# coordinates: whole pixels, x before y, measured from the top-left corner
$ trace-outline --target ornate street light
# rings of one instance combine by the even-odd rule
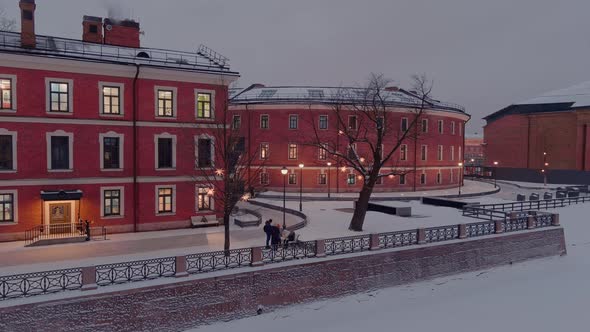
[[[304,164],[302,163],[299,164],[300,172],[300,198],[299,207],[299,211],[302,212],[302,192],[303,178],[302,174],[304,166]]]
[[[499,163],[498,161],[495,161],[493,162],[494,166],[494,187],[497,188],[497,167]]]
[[[459,179],[460,181],[458,189],[459,191],[459,196],[461,196],[461,188],[463,184],[462,180],[463,176],[463,164],[461,161],[460,163],[458,163],[459,168],[460,166],[460,179]]]
[[[286,211],[285,213],[286,205],[286,176],[288,173],[288,169],[285,167],[284,166],[281,170],[281,174],[283,175],[283,185],[284,183],[283,190],[283,229],[286,229]]]
[[[327,179],[328,193],[328,198],[330,198],[330,172],[331,168],[330,168],[332,164],[333,163],[329,162],[327,163],[328,169]]]

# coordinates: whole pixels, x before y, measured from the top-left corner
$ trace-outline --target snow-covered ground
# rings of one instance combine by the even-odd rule
[[[360,331],[476,331],[481,332],[512,331],[583,331],[587,329],[587,315],[590,304],[590,288],[587,283],[590,273],[590,223],[587,216],[590,212],[590,204],[581,204],[559,209],[560,220],[566,231],[568,255],[525,262],[493,269],[457,275],[340,298],[291,307],[245,319],[202,327],[193,331],[213,332],[232,331],[266,331],[272,325],[284,332],[321,331],[355,332]]]

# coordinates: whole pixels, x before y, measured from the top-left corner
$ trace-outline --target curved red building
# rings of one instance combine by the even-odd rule
[[[334,115],[335,104],[343,102],[334,97],[345,91],[347,95],[360,95],[362,89],[321,87],[268,87],[257,84],[245,89],[231,89],[230,94],[230,111],[233,129],[240,129],[246,138],[246,145],[250,152],[259,155],[252,161],[251,170],[257,169],[260,186],[266,190],[281,191],[285,180],[287,191],[320,192],[358,192],[362,186],[362,177],[342,161],[334,158],[310,143],[310,137],[319,133],[323,138],[337,142],[341,126],[356,129],[358,119],[350,113],[347,124],[340,123]],[[382,171],[394,169],[406,174],[384,177],[375,185],[375,191],[413,191],[456,187],[460,182],[461,173],[459,163],[463,161],[464,141],[464,126],[470,117],[461,106],[430,99],[428,105],[418,120],[416,130],[418,139],[406,139]],[[403,128],[410,123],[420,102],[417,93],[391,86],[382,92],[387,100],[388,126]],[[359,156],[367,153],[360,145],[357,149]],[[280,173],[283,166],[289,170],[285,176]],[[388,149],[387,145],[397,143],[393,141],[384,143],[384,150]],[[340,148],[345,149],[347,144],[340,142]]]

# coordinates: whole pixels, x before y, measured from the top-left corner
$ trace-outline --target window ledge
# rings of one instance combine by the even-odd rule
[[[176,168],[157,168],[154,170],[159,171],[176,171]]]
[[[18,225],[18,222],[16,221],[12,222],[0,222],[0,227],[5,226],[13,226]]]
[[[15,113],[18,111],[15,109],[0,109],[0,113]]]
[[[48,169],[47,171],[50,173],[64,173],[73,172],[73,169]]]
[[[101,168],[101,171],[104,172],[121,172],[125,170],[122,168],[115,168],[111,169],[105,168]]]
[[[17,170],[0,170],[0,174],[13,174],[17,173]]]
[[[178,118],[175,116],[171,117],[165,116],[155,116],[155,119],[158,120],[175,120]]]
[[[120,118],[123,118],[124,116],[124,114],[111,114],[99,113],[99,116],[102,117]]]
[[[58,115],[73,116],[73,112],[65,112],[51,111],[47,111],[46,114],[49,115]]]
[[[111,216],[101,216],[100,219],[108,220],[115,219],[121,219],[126,217],[123,215],[113,215]]]
[[[174,216],[177,214],[174,212],[168,212],[164,213],[156,213],[157,218],[158,217],[163,216]]]
[[[200,118],[198,117],[194,119],[197,121],[210,122],[214,122],[215,120],[215,118]]]

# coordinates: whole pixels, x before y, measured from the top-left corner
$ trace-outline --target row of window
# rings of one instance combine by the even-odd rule
[[[47,106],[46,113],[69,114],[73,113],[73,80],[69,79],[46,78],[47,94],[46,102]],[[98,85],[100,96],[99,102],[101,115],[112,116],[119,116],[124,114],[124,84],[120,83],[99,82]],[[154,89],[155,95],[155,113],[156,117],[170,118],[175,118],[177,111],[177,88],[156,86]],[[1,97],[0,110],[8,110],[12,111],[16,110],[16,102],[15,98],[16,94],[16,76],[12,75],[0,75],[0,91]],[[214,118],[213,106],[214,96],[214,91],[210,90],[195,90],[194,94],[195,101],[194,106],[197,119],[210,119]]]
[[[348,173],[346,176],[346,181],[348,185],[355,185],[357,182],[363,180],[362,176],[353,174],[354,173]],[[265,172],[261,172],[259,176],[260,184],[263,185],[269,185],[270,182],[269,177],[269,173]],[[317,179],[317,185],[327,185],[328,181],[327,174],[325,173],[319,173]],[[287,180],[289,185],[297,185],[298,177],[298,173],[289,173]],[[397,178],[400,185],[406,185],[406,174],[401,174],[396,176],[388,176],[391,178]],[[427,178],[426,173],[420,173],[419,183],[423,185],[426,184]],[[442,184],[442,174],[440,170],[436,175],[435,182],[437,184]],[[454,180],[454,172],[452,169],[450,172],[450,182],[452,183]],[[378,185],[383,184],[383,177],[379,177],[376,183]]]
[[[318,115],[318,129],[323,130],[328,130],[328,115]],[[348,115],[348,122],[347,126],[348,130],[357,130],[358,126],[357,115]],[[270,118],[268,114],[262,114],[260,117],[260,123],[259,125],[260,129],[270,129]],[[299,117],[298,115],[289,115],[288,128],[292,130],[298,129]],[[232,129],[238,129],[241,127],[241,115],[233,115],[232,122]],[[402,118],[400,124],[400,128],[403,133],[409,129],[409,122],[408,118]],[[428,119],[421,119],[420,131],[423,133],[428,133]],[[438,120],[437,125],[438,131],[440,134],[444,134],[444,120]],[[456,133],[456,122],[452,120],[450,128],[450,133],[455,136]],[[383,120],[380,116],[377,120],[379,125],[382,125]],[[462,130],[461,123],[459,123],[459,135],[462,135]]]
[[[117,218],[124,217],[124,187],[106,187],[101,189],[101,217],[106,218]],[[175,214],[176,210],[176,190],[175,186],[168,186],[164,185],[155,187],[156,201],[155,213],[158,215]],[[5,222],[16,222],[16,211],[17,197],[16,191],[9,191],[5,192],[0,192],[0,223]],[[214,207],[210,188],[196,187],[196,192],[195,209],[197,212],[202,211],[211,211]]]
[[[288,143],[288,160],[296,160],[298,157],[298,144],[294,143]],[[269,159],[270,153],[270,143],[260,143],[260,159],[265,160]],[[327,143],[322,147],[318,147],[318,152],[317,154],[318,160],[327,160]],[[408,146],[404,143],[400,148],[400,161],[408,161]],[[421,148],[420,157],[422,161],[427,161],[427,145],[422,145]],[[438,161],[443,161],[443,145],[438,145],[437,157]],[[349,147],[349,156],[353,159],[356,149],[356,143]],[[450,146],[450,160],[455,161],[455,146]],[[461,147],[458,147],[458,151],[459,161],[461,158]],[[382,147],[382,154],[384,150]]]
[[[73,133],[67,133],[62,130],[46,134],[47,140],[47,169],[51,171],[73,171]],[[102,170],[122,170],[124,166],[124,155],[123,151],[124,141],[124,135],[112,132],[99,134],[100,148],[100,166]],[[165,134],[155,135],[155,169],[176,169],[176,135]],[[0,129],[0,171],[17,171],[16,157],[17,137],[16,132],[10,132],[4,129]],[[213,139],[205,135],[195,137],[195,167],[205,168],[214,166]]]

